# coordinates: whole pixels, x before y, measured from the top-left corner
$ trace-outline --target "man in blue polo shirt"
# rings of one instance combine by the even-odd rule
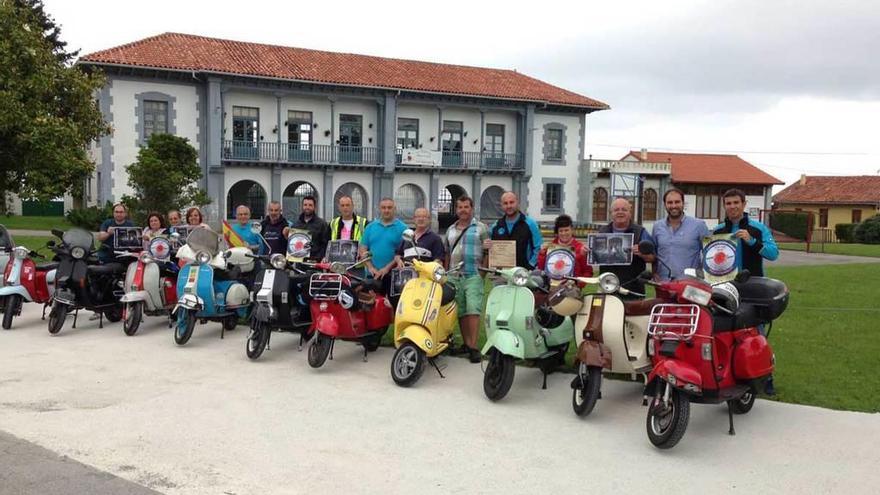
[[[361,257],[371,256],[365,265],[372,278],[382,281],[383,288],[387,288],[390,283],[390,277],[385,277],[395,265],[395,252],[401,241],[403,232],[407,229],[406,225],[396,217],[396,207],[393,199],[386,197],[379,202],[380,217],[378,221],[370,222],[365,228],[359,247]]]
[[[655,264],[654,271],[662,282],[682,277],[686,268],[700,268],[702,263],[701,253],[703,248],[702,239],[710,234],[708,228],[704,221],[684,215],[684,193],[675,187],[664,192],[663,199],[667,214],[666,219],[655,222],[652,231],[652,236],[656,245],[657,258],[664,262]]]

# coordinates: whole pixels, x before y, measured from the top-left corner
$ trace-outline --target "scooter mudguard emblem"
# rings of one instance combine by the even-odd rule
[[[429,339],[425,339],[424,344],[427,349],[431,349],[433,346],[433,344],[431,340]]]

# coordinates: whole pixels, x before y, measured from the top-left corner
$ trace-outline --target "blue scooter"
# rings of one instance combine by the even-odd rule
[[[177,286],[178,301],[176,308],[176,325],[174,329],[174,340],[179,345],[185,345],[191,337],[197,320],[202,322],[213,321],[222,322],[221,340],[227,330],[234,328],[240,318],[245,318],[250,304],[250,295],[246,286],[239,280],[243,272],[249,272],[254,268],[253,259],[246,257],[251,251],[247,248],[232,248],[224,251],[220,249],[220,236],[210,228],[201,227],[195,229],[188,235],[187,244],[178,251],[178,258],[189,261],[178,273]]]

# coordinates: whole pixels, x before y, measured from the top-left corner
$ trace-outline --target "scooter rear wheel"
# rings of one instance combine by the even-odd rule
[[[732,411],[735,414],[746,414],[751,410],[755,403],[757,396],[757,392],[753,386],[748,391],[737,399],[728,401]]]
[[[690,404],[689,398],[683,393],[673,387],[671,393],[668,407],[664,407],[662,400],[662,393],[655,396],[649,408],[646,423],[648,437],[652,444],[661,449],[669,449],[675,446],[681,439],[685,433],[688,425]],[[669,385],[661,382],[664,387]]]
[[[583,363],[579,363],[578,370],[578,378],[580,381],[580,386],[575,386],[573,390],[572,401],[572,406],[575,413],[579,416],[586,416],[590,414],[594,408],[600,394],[602,376],[600,367],[594,366],[588,366]]]
[[[2,323],[2,328],[6,330],[11,328],[14,317],[20,312],[22,303],[22,296],[17,294],[13,294],[6,297],[5,310]]]
[[[103,312],[105,317],[112,323],[118,322],[122,319],[123,315],[123,309],[121,305],[115,306],[110,309]]]
[[[515,371],[515,362],[513,357],[506,355],[495,349],[490,352],[489,360],[485,371],[483,384],[485,394],[491,401],[498,401],[505,397],[509,391],[513,382]]]
[[[143,315],[143,304],[142,300],[137,302],[129,303],[125,305],[123,312],[123,331],[128,336],[134,336],[139,328]]]
[[[308,354],[308,361],[310,366],[314,368],[320,368],[325,363],[330,352],[333,341],[334,340],[318,332],[317,333],[309,347]]]
[[[406,342],[397,349],[393,357],[391,365],[391,374],[393,379],[396,384],[403,387],[407,387],[412,385],[418,381],[422,375],[426,366],[427,358],[424,352],[411,342]]]
[[[251,324],[251,330],[246,343],[246,353],[248,358],[252,360],[258,359],[266,348],[271,330],[265,322],[261,322],[254,319]]]
[[[54,302],[50,313],[48,323],[48,330],[50,334],[57,334],[62,328],[69,309],[66,304]]]
[[[193,333],[196,321],[195,311],[181,308],[179,310],[177,324],[174,329],[174,339],[176,344],[181,346],[186,344],[191,337]]]

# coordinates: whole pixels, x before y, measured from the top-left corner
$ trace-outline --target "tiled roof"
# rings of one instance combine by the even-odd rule
[[[669,162],[672,166],[672,183],[727,184],[744,184],[765,185],[784,184],[784,182],[764,172],[736,155],[652,152],[648,151],[647,162]],[[641,161],[641,153],[637,151],[630,151],[624,158],[631,156]]]
[[[880,204],[880,176],[806,176],[802,178],[803,182],[797,181],[772,197],[775,203],[822,203],[845,204]]]
[[[79,63],[108,64],[163,69],[232,74],[331,84],[517,100],[577,107],[592,110],[601,110],[609,108],[607,104],[549,84],[512,70],[471,67],[296,48],[227,40],[177,33],[165,33],[120,46],[82,56]]]

